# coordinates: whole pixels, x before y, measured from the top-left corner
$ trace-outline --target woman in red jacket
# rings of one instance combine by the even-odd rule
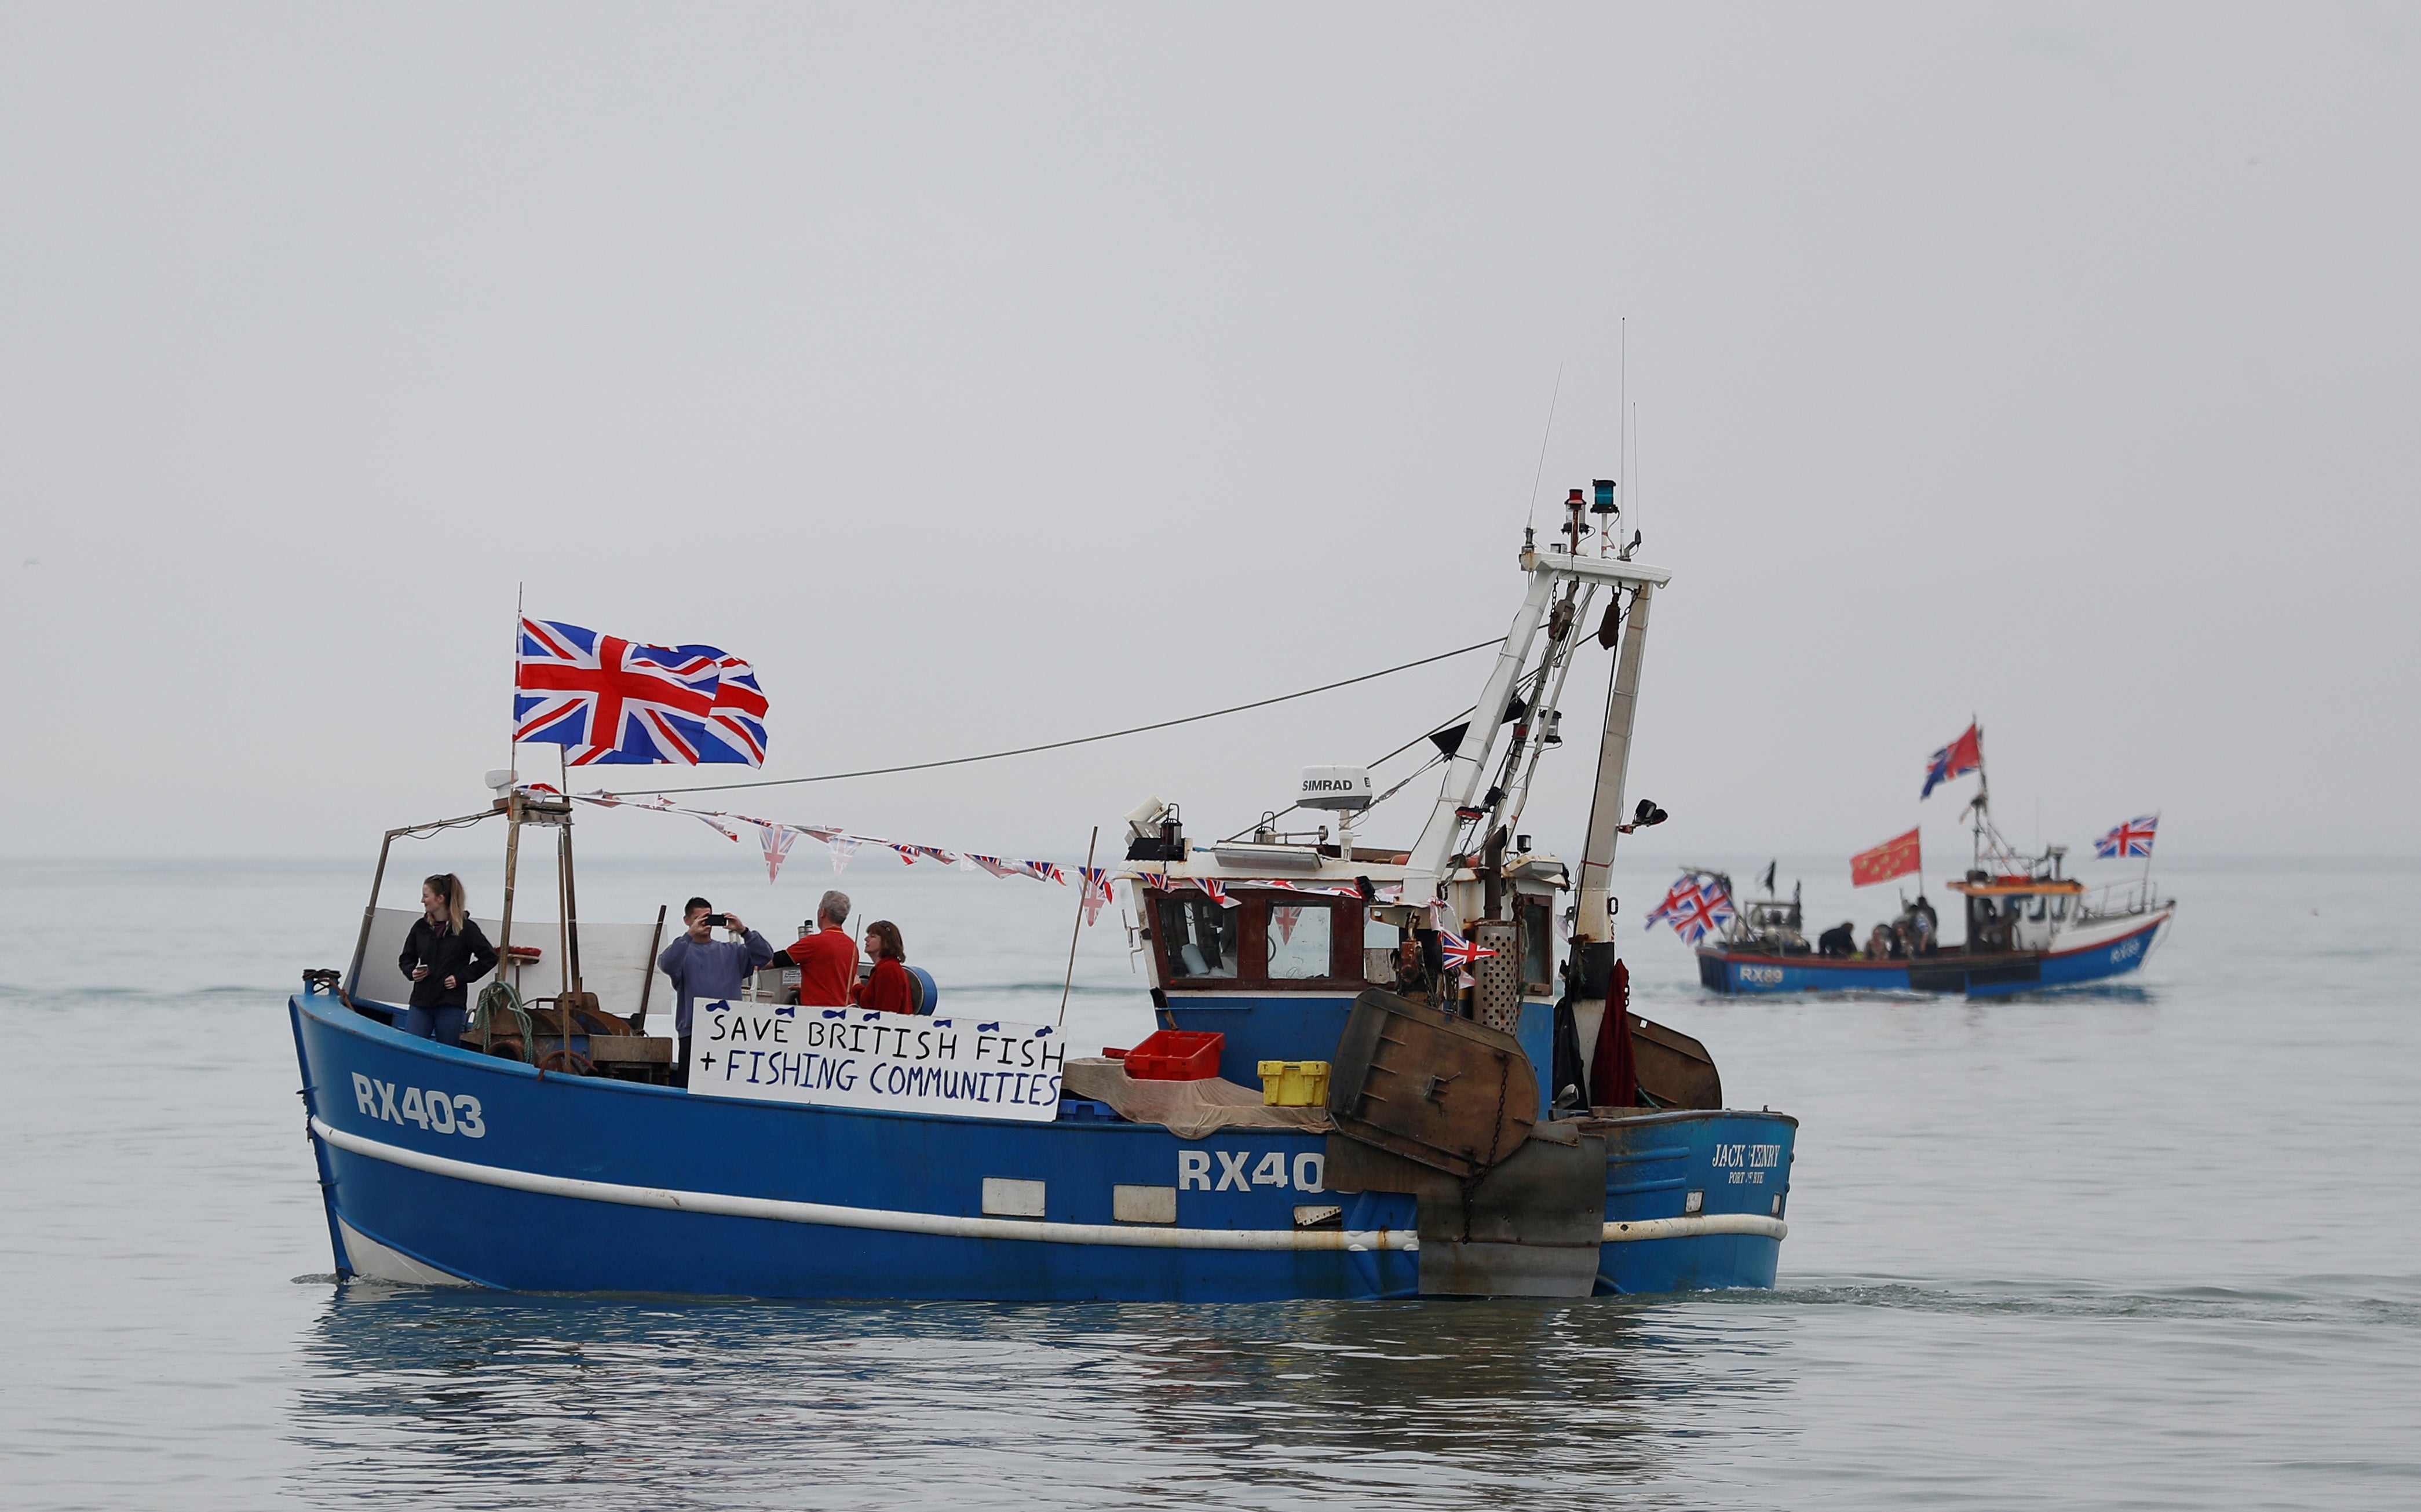
[[[904,965],[904,947],[898,927],[889,920],[877,920],[867,925],[864,945],[873,967],[868,977],[854,987],[851,1000],[862,1008],[906,1014],[914,1012],[914,986]]]

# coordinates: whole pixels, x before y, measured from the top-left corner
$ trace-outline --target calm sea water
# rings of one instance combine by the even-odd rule
[[[347,957],[367,868],[297,864],[0,865],[0,1020],[9,1037],[0,1169],[0,1503],[23,1507],[498,1506],[627,1507],[1511,1505],[1524,1507],[2406,1507],[2421,1504],[2420,864],[2202,863],[2163,867],[2185,906],[2174,938],[2125,987],[1991,1004],[1887,998],[1764,1003],[1706,1000],[1672,937],[1629,942],[1645,1013],[1698,1034],[1717,1055],[1732,1102],[1790,1110],[1804,1121],[1780,1289],[1771,1293],[1568,1302],[1227,1305],[723,1304],[519,1297],[333,1284],[282,1004],[300,970]],[[882,872],[861,862],[844,880],[874,913],[895,916],[957,1003],[1030,1017],[1056,1012],[1073,900],[1055,887]],[[820,862],[773,888],[726,863],[703,884],[677,865],[622,861],[583,872],[584,913],[637,919],[701,886],[765,923],[796,919],[826,881]],[[1070,1023],[1077,1037],[1123,1042],[1146,1024],[1120,941],[1105,927],[1084,939]]]

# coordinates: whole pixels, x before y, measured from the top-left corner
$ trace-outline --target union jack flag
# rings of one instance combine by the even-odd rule
[[[2117,826],[2095,842],[2096,857],[2107,859],[2129,858],[2150,858],[2152,851],[2159,815],[2136,817]]]
[[[1493,957],[1498,953],[1493,949],[1480,946],[1450,930],[1440,930],[1439,935],[1441,953],[1445,960],[1460,971],[1466,970],[1479,959]]]
[[[800,833],[786,826],[776,825],[762,825],[759,830],[761,846],[769,873],[769,881],[777,881],[779,870]]]
[[[648,764],[665,760],[684,761],[688,764],[740,764],[761,768],[768,741],[763,722],[768,707],[751,664],[706,645],[663,648],[690,658],[714,658],[711,707],[704,722],[695,724],[675,717],[672,725],[697,753],[694,757],[648,756],[627,745],[617,747],[593,746],[570,752],[569,764]]]
[[[736,657],[720,656],[712,709],[707,722],[707,737],[737,754],[706,759],[718,761],[735,761],[761,768],[768,742],[764,723],[769,706],[751,664]]]
[[[1687,943],[1695,944],[1710,932],[1729,923],[1737,914],[1726,888],[1717,880],[1685,872],[1672,886],[1663,902],[1647,916],[1647,924],[1666,921]]]
[[[1097,924],[1100,912],[1111,899],[1110,872],[1108,866],[1086,866],[1078,868],[1083,879],[1082,908],[1086,926]]]
[[[748,663],[708,646],[650,647],[566,623],[523,617],[516,669],[515,740],[564,745],[570,764],[761,764],[765,752],[765,700]]]
[[[1930,757],[1920,799],[1929,795],[1935,787],[1952,779],[1981,770],[1980,731],[1974,724],[1962,735]]]

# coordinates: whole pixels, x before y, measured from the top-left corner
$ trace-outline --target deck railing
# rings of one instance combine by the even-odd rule
[[[2085,894],[2078,902],[2075,916],[2078,921],[2131,917],[2150,912],[2164,905],[2165,900],[2160,897],[2156,884],[2148,877],[2127,882],[2114,883]]]

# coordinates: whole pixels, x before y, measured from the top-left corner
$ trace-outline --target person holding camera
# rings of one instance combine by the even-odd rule
[[[413,924],[398,958],[398,967],[413,983],[403,1029],[408,1033],[449,1046],[459,1046],[465,1026],[468,985],[494,969],[500,958],[476,923],[468,917],[462,883],[454,874],[438,874],[425,879],[422,897],[424,916]]]
[[[679,1047],[679,1064],[674,1074],[674,1084],[687,1086],[691,1064],[694,1001],[731,1001],[740,998],[749,975],[771,961],[777,952],[761,935],[746,927],[736,915],[714,912],[708,898],[693,896],[684,907],[685,932],[664,950],[657,963],[677,990],[675,1026]],[[711,936],[716,927],[726,928],[732,938],[718,943]]]

